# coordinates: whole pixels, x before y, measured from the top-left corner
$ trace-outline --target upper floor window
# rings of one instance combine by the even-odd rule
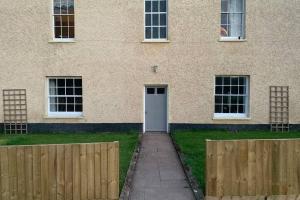
[[[72,39],[75,37],[74,10],[74,0],[53,0],[53,6],[54,34],[54,38],[57,39]]]
[[[79,77],[52,77],[48,79],[48,116],[81,116],[83,108],[82,103],[82,79]]]
[[[214,117],[219,118],[217,117],[234,118],[243,118],[248,117],[249,97],[249,80],[248,76],[217,76],[215,79],[215,112]]]
[[[168,33],[167,26],[167,0],[145,0],[145,39],[167,39],[167,31]]]
[[[245,0],[221,0],[221,37],[227,38],[238,39],[244,39],[245,35],[244,31],[245,29]]]

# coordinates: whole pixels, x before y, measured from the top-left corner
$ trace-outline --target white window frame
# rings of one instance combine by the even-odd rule
[[[76,0],[73,0],[74,6],[74,15],[73,13],[74,19],[74,34],[75,34],[74,38],[56,38],[55,35],[55,15],[59,15],[54,13],[54,0],[50,0],[52,1],[51,4],[51,13],[52,11],[51,15],[52,29],[52,41],[55,42],[71,42],[71,43],[75,41],[76,35],[75,29],[76,27],[75,12],[76,4],[75,6]],[[64,15],[68,15],[70,14],[66,14]]]
[[[249,96],[250,90],[250,86],[249,88],[250,80],[250,76],[244,75],[216,75],[214,78],[214,105],[213,103],[214,111],[214,118],[217,119],[248,119],[250,114],[249,111],[249,102],[250,94]],[[245,101],[245,108],[244,106],[245,112],[243,113],[215,113],[215,108],[216,104],[215,99],[216,95],[220,95],[221,94],[216,94],[216,78],[219,77],[245,77],[246,83],[246,95],[243,96],[246,96]],[[230,96],[240,96],[238,95],[227,95]],[[223,94],[222,96],[224,96]]]
[[[222,14],[242,14],[242,32],[242,36],[240,37],[224,36],[221,35],[221,33],[219,33],[220,35],[220,41],[244,41],[246,38],[245,28],[247,27],[245,26],[246,20],[245,21],[246,14],[246,0],[242,0],[243,2],[243,11],[241,12],[222,12],[222,3],[221,1],[220,14],[220,31],[222,27]],[[229,20],[227,18],[227,24]]]
[[[143,29],[144,27],[144,42],[168,42],[169,34],[168,28],[169,30],[168,21],[168,16],[169,0],[166,0],[166,12],[159,12],[161,11],[155,12],[146,12],[146,1],[150,1],[152,2],[154,0],[144,0],[144,24]],[[146,27],[152,27],[152,25],[150,26],[146,26],[146,14],[151,14],[151,25],[152,23],[152,14],[166,14],[166,25],[164,26],[160,26],[160,25],[157,27],[166,27],[166,38],[146,38]],[[159,18],[159,23],[160,21],[160,16]],[[160,32],[159,30],[159,34],[160,36]],[[159,0],[158,2],[160,2]]]
[[[49,81],[51,79],[81,79],[82,81],[82,77],[62,76],[57,76],[53,77],[47,77],[46,80],[46,91],[47,113],[47,117],[53,118],[51,117],[58,118],[79,118],[83,116],[83,111],[81,112],[51,112],[50,109],[50,99],[49,86],[50,88]],[[80,95],[71,95],[68,97],[82,97],[83,100],[83,84],[82,86],[82,94]],[[83,101],[82,103],[82,111],[83,109]],[[65,95],[66,98],[69,95]],[[57,96],[59,95],[54,95]]]

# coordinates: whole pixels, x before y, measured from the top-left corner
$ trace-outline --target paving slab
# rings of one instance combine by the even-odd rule
[[[165,133],[147,133],[143,135],[139,158],[137,162],[136,170],[134,175],[132,188],[130,198],[132,200],[193,200],[195,199],[181,165],[169,135]]]

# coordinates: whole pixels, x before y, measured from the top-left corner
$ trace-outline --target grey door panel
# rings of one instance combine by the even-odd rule
[[[145,127],[146,131],[167,131],[167,88],[165,87],[146,87],[145,102]]]

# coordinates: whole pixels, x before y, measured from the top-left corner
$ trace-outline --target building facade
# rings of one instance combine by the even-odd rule
[[[289,122],[292,129],[299,129],[300,114],[300,43],[299,2],[294,0],[264,0],[260,1],[246,0],[206,0],[202,1],[190,0],[139,0],[123,1],[119,0],[101,1],[92,0],[86,1],[71,0],[21,1],[13,0],[1,2],[0,11],[1,22],[0,35],[0,89],[26,89],[28,121],[30,130],[35,131],[51,130],[56,131],[76,130],[83,131],[124,130],[165,131],[187,128],[228,128],[247,129],[268,128],[270,116],[270,86],[289,86]],[[4,110],[0,106],[0,122],[4,121]],[[4,101],[0,95],[0,102]]]

